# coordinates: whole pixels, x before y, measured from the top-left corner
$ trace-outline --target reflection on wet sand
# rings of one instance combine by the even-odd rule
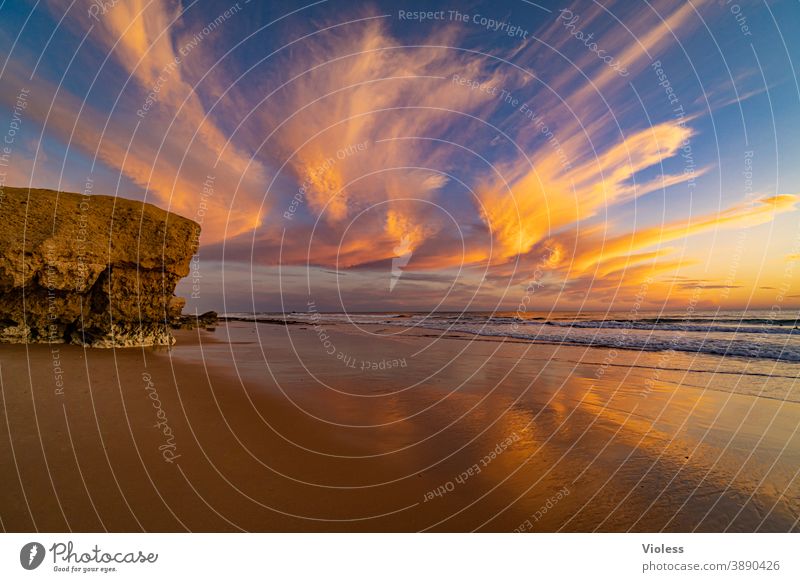
[[[713,374],[652,375],[659,354],[626,354],[598,375],[602,350],[494,340],[476,341],[474,336],[431,337],[427,334],[384,335],[375,329],[330,328],[326,335],[336,351],[329,355],[314,328],[232,322],[212,332],[183,332],[172,350],[89,351],[64,346],[62,356],[67,384],[63,396],[54,395],[46,346],[8,346],[0,356],[8,423],[15,438],[13,451],[4,443],[5,473],[13,476],[0,501],[5,527],[9,529],[90,530],[273,530],[624,531],[628,530],[783,531],[797,529],[799,489],[795,478],[800,459],[797,430],[798,403],[722,391]],[[180,458],[172,464],[162,461],[152,407],[140,377],[146,369],[171,424]],[[15,386],[14,379],[30,375],[33,393]],[[405,358],[405,368],[379,364]],[[377,362],[375,366],[348,365],[353,361]]]

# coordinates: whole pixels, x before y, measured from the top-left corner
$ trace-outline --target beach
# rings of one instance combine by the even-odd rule
[[[228,321],[212,330],[180,330],[174,347],[87,349],[73,345],[1,345],[2,393],[0,423],[0,464],[6,477],[0,499],[0,517],[4,531],[485,531],[497,532],[608,531],[797,531],[800,514],[800,434],[800,400],[793,363],[781,362],[780,374],[769,374],[771,362],[760,360],[756,370],[722,356],[547,343],[376,323],[293,322],[289,324]]]

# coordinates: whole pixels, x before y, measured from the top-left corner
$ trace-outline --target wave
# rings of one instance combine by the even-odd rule
[[[734,333],[773,334],[794,334],[800,336],[800,329],[796,327],[774,327],[768,324],[761,326],[719,325],[718,321],[712,324],[668,323],[643,320],[607,320],[603,321],[547,321],[546,325],[562,327],[609,329],[629,329],[674,331],[720,333]],[[674,322],[683,320],[670,320]]]
[[[593,319],[530,317],[523,320],[510,314],[471,313],[405,314],[394,313],[378,314],[305,313],[281,314],[270,314],[270,319],[284,316],[288,322],[316,325],[335,325],[340,324],[402,326],[408,328],[419,328],[449,332],[460,332],[479,336],[502,337],[541,343],[656,352],[669,351],[749,359],[760,359],[791,363],[800,362],[800,330],[788,326],[795,323],[796,319],[773,320],[768,317],[702,317],[684,318],[663,316],[637,319]]]
[[[754,342],[747,340],[721,339],[712,339],[705,337],[687,336],[625,335],[612,336],[606,335],[563,335],[540,333],[531,334],[519,333],[507,333],[502,331],[458,329],[466,333],[497,337],[508,337],[552,344],[578,345],[604,348],[649,351],[671,351],[753,359],[766,359],[784,362],[800,362],[800,344]]]

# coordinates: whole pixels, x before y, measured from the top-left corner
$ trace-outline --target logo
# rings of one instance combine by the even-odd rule
[[[27,570],[33,570],[40,566],[44,559],[46,552],[44,547],[42,544],[35,542],[29,542],[23,546],[20,552],[20,562],[23,568]]]
[[[395,256],[392,260],[391,276],[389,288],[391,293],[402,275],[403,269],[408,263],[412,255],[411,240],[409,236],[404,236],[399,244],[393,248],[393,252]]]

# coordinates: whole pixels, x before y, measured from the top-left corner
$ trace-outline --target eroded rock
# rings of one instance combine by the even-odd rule
[[[120,347],[150,345],[168,345],[174,342],[168,322],[179,316],[186,301],[173,295],[178,281],[189,273],[190,261],[197,248],[200,228],[195,222],[145,203],[115,197],[58,192],[50,190],[6,188],[0,190],[0,341],[21,343],[36,342],[75,343],[95,347]]]

